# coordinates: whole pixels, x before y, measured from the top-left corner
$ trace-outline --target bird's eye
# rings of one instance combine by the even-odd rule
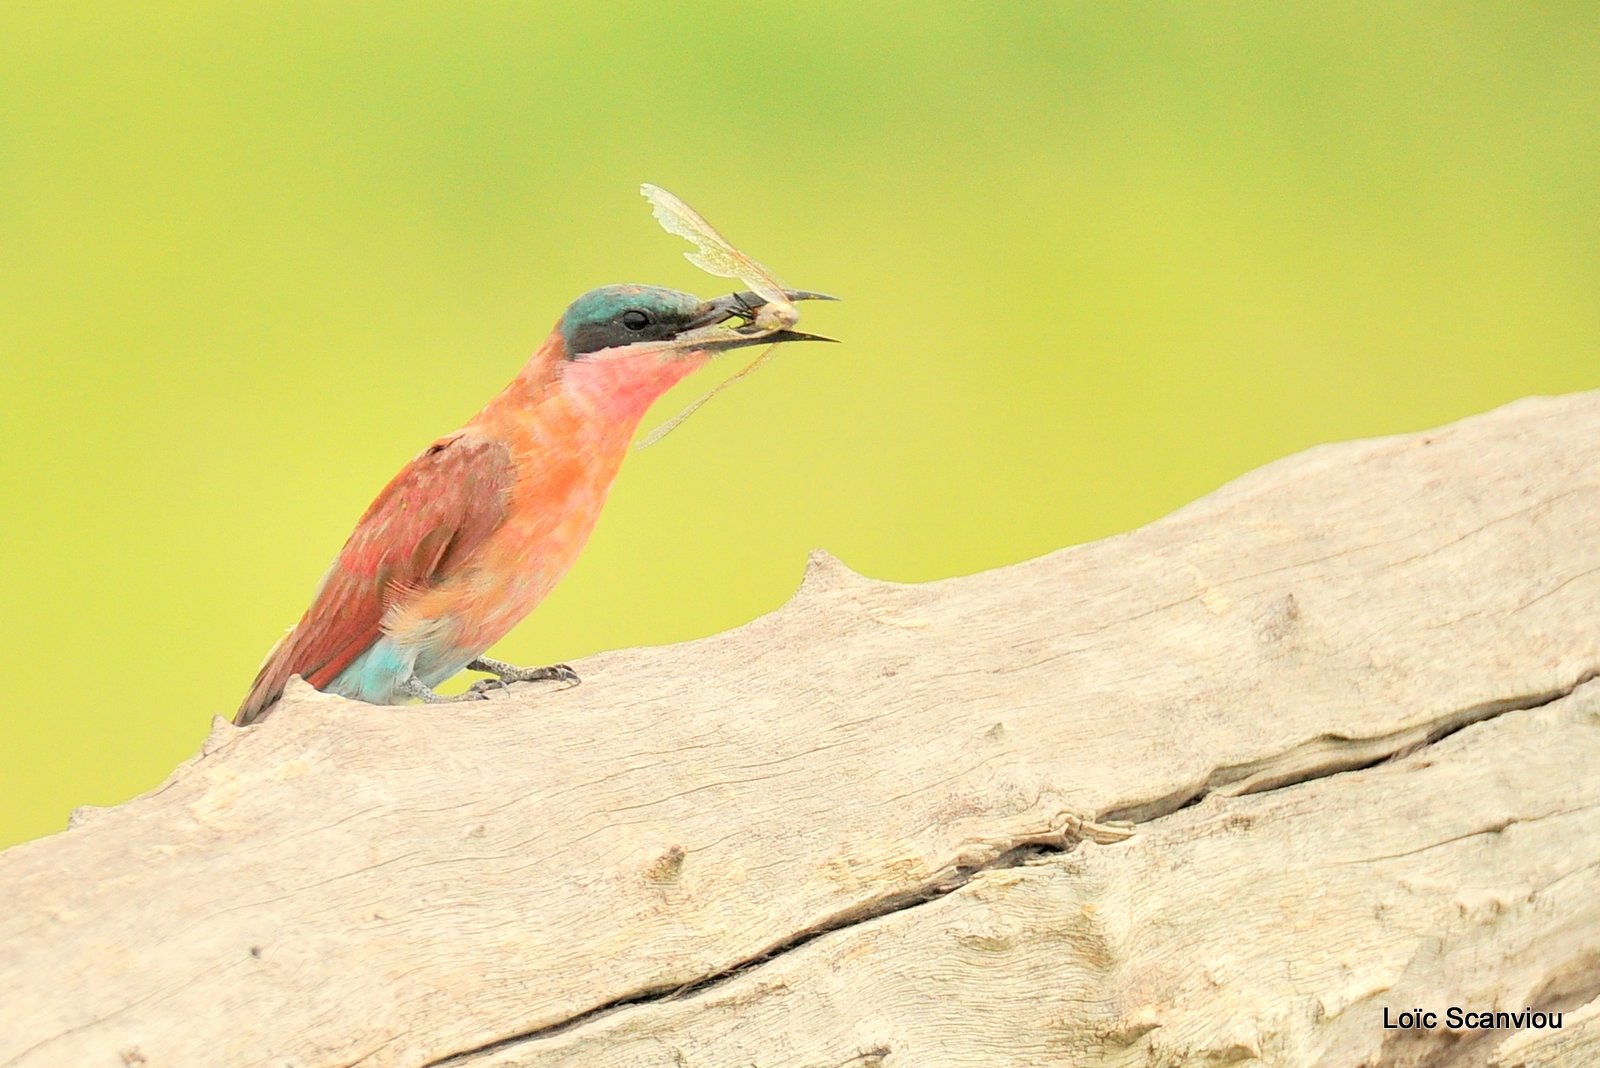
[[[651,318],[646,312],[634,309],[626,311],[621,315],[621,324],[630,331],[641,331],[651,324]]]

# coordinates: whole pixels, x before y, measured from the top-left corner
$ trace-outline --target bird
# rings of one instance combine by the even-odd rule
[[[318,690],[378,705],[484,700],[488,690],[520,681],[578,680],[569,666],[523,668],[483,655],[544,599],[577,558],[594,526],[635,432],[652,401],[720,353],[752,345],[833,339],[786,328],[766,329],[755,321],[766,298],[745,290],[710,300],[659,286],[624,284],[595,288],[575,300],[512,381],[461,428],[430,443],[386,485],[359,520],[297,624],[270,650],[233,721],[243,727],[270,716],[291,677],[298,675]],[[494,675],[459,696],[442,696],[434,688],[465,668]],[[808,291],[783,290],[787,301],[837,299]]]

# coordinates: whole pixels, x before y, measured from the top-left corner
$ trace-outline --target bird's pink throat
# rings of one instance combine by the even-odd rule
[[[666,391],[709,361],[708,353],[646,352],[623,356],[580,359],[568,362],[562,368],[563,385],[573,401],[589,409],[604,422],[635,427],[652,403]]]

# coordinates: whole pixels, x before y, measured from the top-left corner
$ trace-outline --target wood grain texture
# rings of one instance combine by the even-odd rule
[[[991,1066],[1020,1064],[1173,1065],[1250,1063],[1427,1065],[1483,1063],[1508,1037],[1507,1031],[1383,1029],[1382,1014],[1425,1008],[1572,1010],[1600,994],[1600,768],[1600,682],[1590,682],[1569,698],[1481,723],[1391,763],[1247,797],[1216,797],[1150,824],[1131,840],[983,872],[938,900],[834,932],[687,998],[637,1006],[554,1036],[456,1062],[471,1068],[553,1068],[572,1065],[835,1065],[876,1056],[885,1064]],[[1564,1030],[1526,1033],[1570,1040]]]
[[[1409,1049],[1370,1017],[1389,998],[1525,997],[1568,1006],[1568,1030],[1521,1036],[1530,1063],[1581,1063],[1590,989],[1569,975],[1596,945],[1594,699],[1580,686],[1600,665],[1600,394],[1532,400],[1426,434],[1322,447],[1261,469],[1145,529],[981,575],[909,587],[868,580],[819,555],[790,604],[742,628],[693,643],[592,657],[577,689],[521,687],[482,705],[377,709],[293,687],[273,718],[244,731],[220,723],[200,753],[154,792],[0,858],[0,1065],[250,1065],[617,1064],[1406,1063]],[[1142,824],[1132,839],[1052,855],[1086,828],[1124,818]],[[1515,1056],[1504,1031],[1453,1046],[1452,1056]],[[802,1030],[783,999],[828,1019]],[[1439,1035],[1410,1040],[1431,1057]]]

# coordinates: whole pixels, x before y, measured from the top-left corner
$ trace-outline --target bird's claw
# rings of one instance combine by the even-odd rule
[[[561,664],[536,668],[522,668],[500,662],[481,659],[468,666],[480,670],[487,670],[493,672],[493,677],[478,680],[472,684],[467,692],[481,695],[486,698],[488,693],[505,689],[512,683],[554,681],[570,686],[579,684],[580,678],[569,665]]]
[[[543,673],[542,678],[560,682],[569,686],[574,686],[580,683],[580,676],[567,664],[557,664],[547,668],[539,669]]]

